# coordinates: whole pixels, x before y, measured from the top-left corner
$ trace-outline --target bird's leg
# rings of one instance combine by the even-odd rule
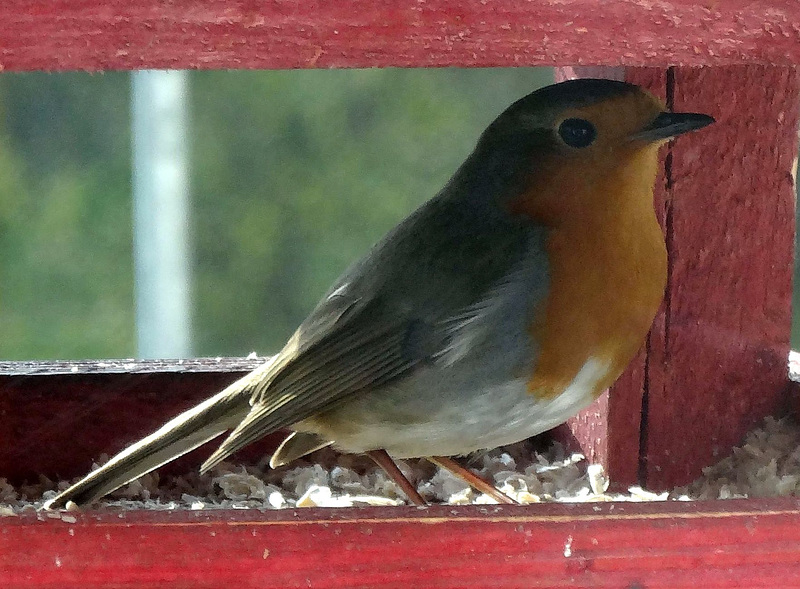
[[[501,504],[518,504],[515,500],[500,491],[492,484],[470,470],[462,466],[452,459],[448,457],[440,456],[425,457],[431,462],[439,467],[447,470],[463,480],[473,488],[493,498]]]
[[[373,450],[366,453],[378,466],[382,468],[393,481],[398,484],[411,502],[418,506],[424,506],[428,504],[422,497],[411,483],[402,473],[394,461],[385,450]]]

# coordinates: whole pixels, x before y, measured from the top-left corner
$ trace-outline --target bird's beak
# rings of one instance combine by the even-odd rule
[[[659,141],[671,138],[687,132],[699,129],[715,122],[714,118],[708,115],[696,113],[678,113],[662,112],[645,128],[630,137],[631,140],[649,142]]]

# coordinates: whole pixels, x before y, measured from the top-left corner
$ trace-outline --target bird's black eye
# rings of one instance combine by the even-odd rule
[[[592,144],[596,138],[597,132],[594,126],[587,120],[576,118],[570,118],[563,121],[558,128],[558,133],[561,138],[568,146],[576,148],[584,148]]]

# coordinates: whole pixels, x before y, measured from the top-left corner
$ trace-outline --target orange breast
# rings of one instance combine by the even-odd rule
[[[550,266],[550,284],[547,298],[536,312],[529,332],[540,350],[533,375],[528,384],[530,393],[542,399],[555,397],[569,385],[586,362],[593,359],[609,369],[601,376],[591,394],[598,395],[615,381],[641,346],[663,297],[667,273],[666,247],[653,208],[653,188],[658,163],[657,148],[653,146],[631,153],[611,172],[593,174],[590,167],[584,174],[562,165],[543,170],[534,177],[526,194],[514,203],[513,210],[551,227],[547,243]]]

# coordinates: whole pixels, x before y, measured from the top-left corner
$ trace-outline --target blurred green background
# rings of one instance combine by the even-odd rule
[[[552,81],[552,69],[488,69],[192,72],[190,86],[194,355],[268,354],[276,351],[340,272],[382,234],[441,187],[473,147],[481,130],[512,101]],[[33,74],[0,75],[0,360],[135,357],[130,167],[130,76],[126,73],[95,74]]]

